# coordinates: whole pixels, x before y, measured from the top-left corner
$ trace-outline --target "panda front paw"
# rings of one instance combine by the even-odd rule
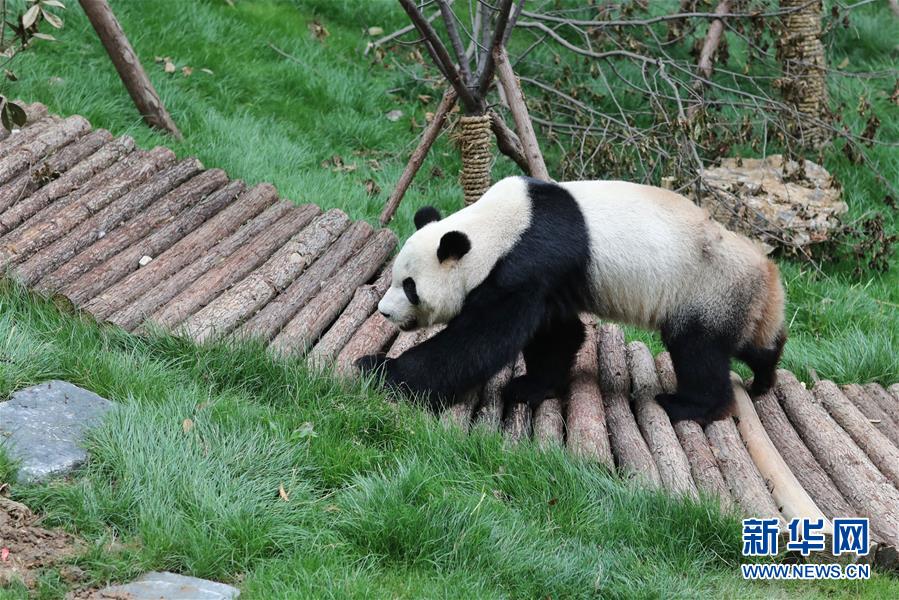
[[[393,360],[387,357],[386,353],[378,353],[360,357],[355,363],[356,367],[364,374],[375,373],[383,373],[386,369],[387,363]]]

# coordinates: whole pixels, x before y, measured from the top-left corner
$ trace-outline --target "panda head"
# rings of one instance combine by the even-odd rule
[[[417,231],[405,243],[394,261],[391,286],[379,304],[378,309],[385,317],[406,331],[431,325],[448,322],[460,312],[468,291],[465,259],[471,248],[470,238],[463,232],[452,228],[448,221],[441,221],[440,213],[435,208],[428,206],[418,210],[414,218]]]

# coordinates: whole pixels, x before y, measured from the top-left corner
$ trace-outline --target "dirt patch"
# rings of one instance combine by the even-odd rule
[[[29,589],[34,586],[40,570],[59,565],[67,559],[78,554],[83,548],[83,543],[73,536],[60,530],[45,529],[39,526],[39,518],[33,514],[28,507],[0,495],[0,587],[18,580],[23,582]]]

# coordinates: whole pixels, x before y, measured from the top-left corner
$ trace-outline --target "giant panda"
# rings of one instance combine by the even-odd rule
[[[732,356],[744,361],[754,373],[751,395],[764,394],[774,383],[776,366],[785,343],[784,294],[778,269],[753,242],[723,227],[687,198],[666,189],[619,181],[583,181],[554,183],[512,176],[495,184],[475,203],[443,219],[434,207],[421,208],[415,215],[416,232],[404,243],[393,264],[391,286],[377,306],[382,315],[405,330],[446,323],[441,332],[393,359],[381,354],[363,357],[357,362],[363,372],[380,372],[387,384],[418,398],[425,398],[435,409],[483,383],[523,352],[527,373],[510,381],[505,392],[506,402],[526,402],[535,407],[550,395],[564,393],[574,358],[586,335],[579,313],[657,330],[670,353],[678,383],[677,393],[657,396],[672,421],[691,419],[704,423],[728,416],[733,399],[729,370]]]

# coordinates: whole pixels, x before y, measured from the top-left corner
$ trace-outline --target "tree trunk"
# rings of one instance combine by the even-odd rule
[[[166,110],[120,25],[106,0],[79,0],[84,11],[98,35],[113,63],[122,81],[142,116],[148,125],[170,132],[177,139],[182,139],[182,135]]]
[[[339,353],[336,362],[336,372],[343,377],[350,377],[359,373],[355,365],[356,361],[364,356],[379,352],[397,335],[398,330],[395,325],[383,317],[379,312],[375,311],[363,324]]]
[[[789,12],[783,16],[783,27],[778,45],[778,54],[782,67],[781,91],[786,103],[793,107],[797,113],[793,119],[793,134],[802,145],[809,148],[818,148],[828,140],[829,134],[823,122],[828,111],[828,98],[826,76],[826,60],[824,47],[821,40],[822,28],[822,0],[780,0],[781,9]]]
[[[54,152],[90,131],[90,124],[82,117],[76,115],[55,123],[28,143],[18,147],[0,160],[0,186],[7,183],[25,170]]]

